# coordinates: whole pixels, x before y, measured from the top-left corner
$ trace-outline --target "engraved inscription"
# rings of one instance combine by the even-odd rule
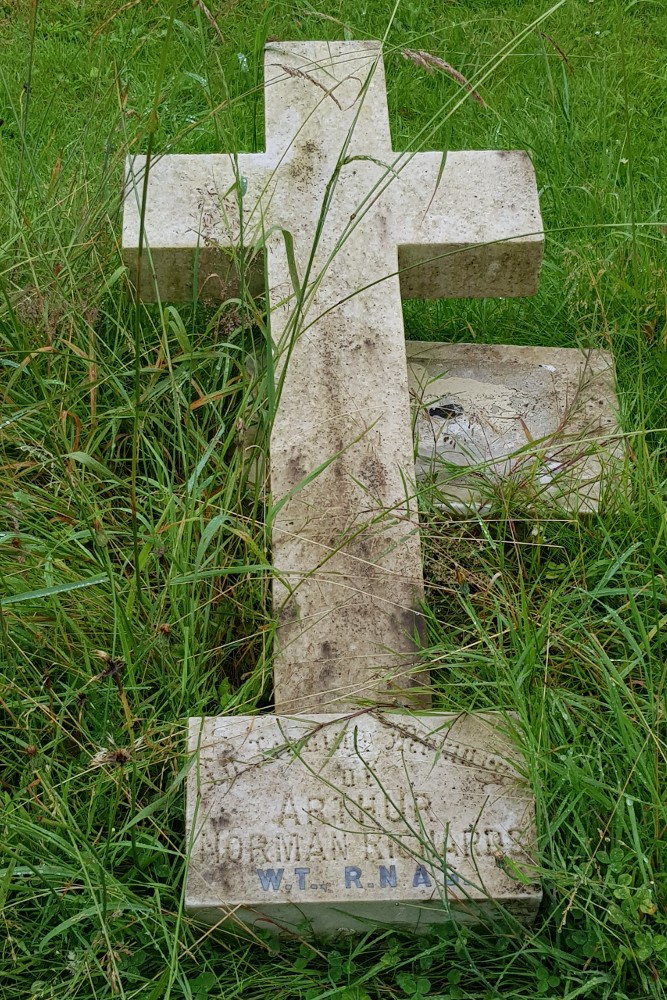
[[[484,855],[494,857],[498,851],[511,855],[515,850],[522,831],[485,828],[484,830],[464,830],[458,838],[438,842],[436,829],[425,830],[421,836],[378,834],[368,833],[361,835],[347,832],[322,830],[303,835],[293,833],[272,836],[240,830],[219,832],[210,838],[206,833],[206,849],[213,858],[214,864],[290,864],[313,861],[339,861],[354,856],[365,861],[384,860],[396,858],[414,858],[426,852],[435,857],[446,857],[449,864],[460,858],[470,858]]]
[[[196,846],[199,868],[216,899],[221,892],[230,902],[260,900],[305,902],[327,896],[333,899],[411,899],[435,902],[447,893],[452,899],[485,898],[488,873],[497,881],[506,880],[505,896],[525,891],[498,862],[499,856],[524,866],[530,861],[523,848],[532,818],[528,797],[512,765],[513,749],[508,739],[489,736],[490,728],[478,722],[439,716],[432,726],[428,716],[360,714],[349,717],[273,718],[265,716],[238,720],[218,720],[201,748],[200,809]]]
[[[310,872],[311,868],[297,867],[292,870],[296,882],[285,882],[285,868],[256,869],[256,873],[262,892],[294,891],[297,893],[306,889],[314,890],[318,889],[326,893],[331,892],[333,888],[333,883],[307,883],[306,877]],[[375,888],[375,882],[362,883],[364,875],[361,867],[354,865],[345,865],[341,871],[342,884],[346,890]],[[409,879],[413,888],[434,889],[434,880],[423,864],[410,869],[406,869],[402,872],[403,880]],[[397,865],[387,866],[379,865],[378,876],[380,888],[396,889],[398,885]],[[449,872],[445,885],[452,887],[459,885],[459,876],[454,872]]]
[[[299,755],[317,757],[336,751],[364,756],[368,755],[376,761],[385,753],[395,751],[406,757],[420,757],[426,760],[433,760],[434,753],[450,763],[493,772],[497,776],[516,776],[515,769],[498,755],[474,746],[465,746],[452,739],[447,733],[436,732],[424,737],[408,725],[392,726],[386,723],[378,733],[360,732],[357,727],[347,730],[342,736],[339,729],[319,729],[308,735],[299,750]],[[246,738],[243,748],[245,757],[257,754],[260,759],[266,755],[273,756],[274,751],[289,753],[291,747],[273,734],[260,733]],[[354,770],[346,769],[343,784],[350,783],[347,787],[353,787],[357,778]]]

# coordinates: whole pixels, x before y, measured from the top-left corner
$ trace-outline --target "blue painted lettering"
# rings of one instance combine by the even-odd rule
[[[264,891],[268,891],[271,888],[275,890],[279,890],[284,872],[284,868],[281,868],[276,871],[271,868],[266,870],[258,869],[256,870],[260,881],[261,887]]]
[[[349,888],[353,885],[357,888],[361,889],[361,869],[355,866],[345,866],[345,887]]]
[[[428,887],[432,886],[431,880],[424,866],[418,865],[413,880],[413,887],[417,887],[421,885]]]
[[[390,887],[395,888],[397,885],[396,866],[391,864],[388,868],[383,865],[379,865],[379,880],[380,888]]]
[[[295,868],[294,873],[298,880],[298,888],[301,890],[305,889],[305,876],[310,872],[310,868]]]

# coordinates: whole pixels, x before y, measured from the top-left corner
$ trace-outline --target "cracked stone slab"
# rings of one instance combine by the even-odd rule
[[[413,410],[417,479],[435,481],[444,500],[464,507],[483,506],[490,493],[503,483],[513,482],[533,498],[541,497],[583,513],[597,509],[604,484],[621,476],[623,458],[612,355],[606,351],[513,346],[408,342],[407,347],[410,392]]]
[[[226,919],[279,933],[299,932],[322,934],[364,930],[376,925],[422,929],[454,919],[468,923],[490,918],[501,907],[521,921],[533,921],[543,893],[534,880],[535,827],[532,794],[517,771],[519,756],[504,719],[497,715],[398,714],[373,712],[291,718],[268,716],[190,719],[189,750],[198,760],[189,773],[186,824],[190,854],[186,895],[187,910],[201,919],[215,923]]]

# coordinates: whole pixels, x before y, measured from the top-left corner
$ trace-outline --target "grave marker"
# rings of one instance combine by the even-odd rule
[[[220,248],[246,245],[265,232],[273,337],[279,357],[290,355],[271,438],[271,485],[274,498],[291,497],[275,520],[272,557],[278,570],[273,597],[280,621],[274,675],[277,712],[351,708],[359,697],[414,704],[420,701],[401,689],[413,687],[414,642],[423,590],[417,514],[413,483],[413,450],[401,297],[528,295],[535,291],[544,242],[534,175],[528,155],[521,152],[450,152],[440,182],[441,153],[396,154],[392,151],[382,60],[376,43],[272,43],[265,53],[266,154],[166,156],[151,166],[144,226],[156,281],[144,263],[143,296],[188,300],[195,272],[203,293],[224,299],[235,281],[234,267]],[[128,265],[136,267],[139,224],[136,196],[129,192],[122,236]],[[293,285],[294,271],[313,288],[303,302]],[[139,156],[131,166],[140,193],[144,161]],[[330,462],[314,480],[300,488],[306,476]],[[291,233],[294,261],[282,232]]]
[[[367,919],[419,925],[448,918],[450,909],[472,919],[485,901],[500,899],[526,919],[534,914],[540,889],[507,873],[528,860],[534,839],[531,799],[517,777],[512,741],[490,719],[401,714],[388,709],[428,707],[428,679],[418,668],[416,649],[423,589],[401,297],[525,295],[535,291],[542,252],[542,229],[532,164],[523,152],[449,153],[443,169],[441,154],[392,152],[381,51],[374,42],[270,44],[265,55],[266,154],[167,156],[151,165],[144,223],[149,255],[140,281],[144,298],[187,299],[196,291],[211,299],[233,294],[239,248],[265,247],[273,341],[281,393],[270,440],[273,501],[285,499],[273,526],[274,603],[279,622],[274,668],[276,717],[191,720],[190,749],[199,756],[188,790],[188,831],[192,842],[187,897],[192,910],[216,920],[228,915],[278,929],[295,929],[305,918],[314,930],[355,929]],[[138,156],[129,166],[123,237],[125,258],[136,280],[144,161]]]

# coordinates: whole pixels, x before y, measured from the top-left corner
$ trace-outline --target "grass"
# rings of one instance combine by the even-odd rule
[[[569,1],[531,33],[480,88],[488,109],[469,100],[428,139],[432,148],[526,148],[535,160],[548,241],[539,294],[533,300],[407,303],[406,328],[412,338],[608,348],[614,352],[623,427],[630,447],[630,490],[622,495],[610,483],[600,514],[580,520],[521,496],[498,496],[488,519],[452,520],[423,500],[428,590],[428,648],[439,708],[456,710],[500,707],[518,712],[526,733],[525,760],[536,791],[545,902],[535,928],[461,928],[422,938],[383,932],[341,942],[250,942],[196,926],[183,912],[185,720],[190,715],[256,710],[270,705],[271,606],[261,491],[249,481],[241,428],[265,412],[259,361],[263,316],[249,301],[203,308],[134,308],[118,254],[121,170],[126,150],[144,151],[154,126],[153,149],[195,152],[262,147],[261,51],[265,38],[383,37],[390,19],[390,5],[339,0],[326,6],[230,1],[214,11],[223,42],[198,3],[0,2],[0,299],[2,436],[1,632],[0,996],[8,998],[339,998],[636,998],[664,996],[667,965],[665,726],[667,571],[664,435],[667,361],[665,249],[667,11],[649,0]],[[386,65],[395,149],[405,148],[457,89],[445,74],[429,76],[398,54],[401,47],[431,51],[475,81],[484,63],[543,10],[536,2],[403,0],[388,31]]]

